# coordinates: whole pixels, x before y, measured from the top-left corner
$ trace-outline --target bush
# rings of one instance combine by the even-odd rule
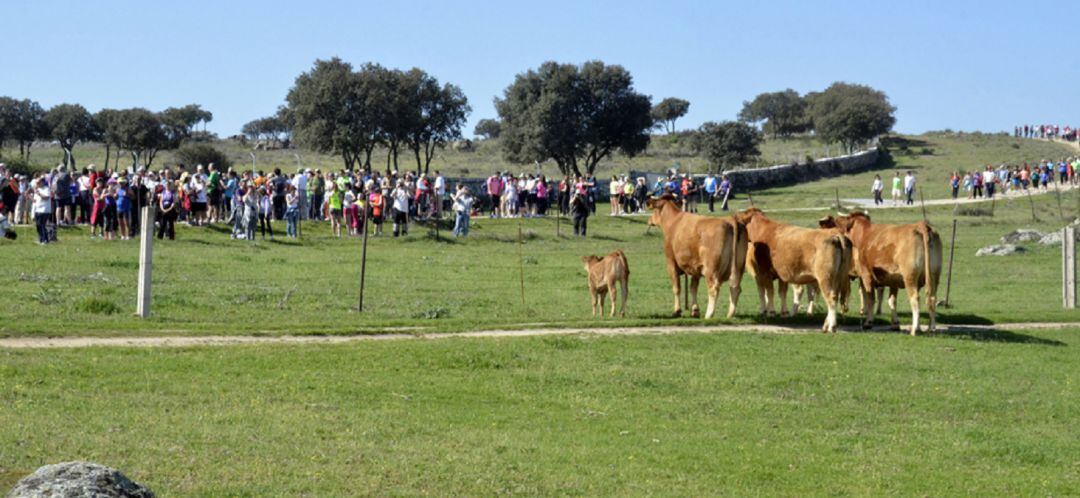
[[[177,150],[176,157],[179,162],[189,165],[203,164],[207,166],[213,163],[218,171],[225,171],[232,165],[230,159],[222,152],[210,145],[202,143],[189,143]]]
[[[50,168],[47,166],[32,163],[24,159],[15,157],[17,158],[4,158],[0,159],[0,163],[4,163],[6,168],[13,173],[31,176],[34,171],[45,171]]]

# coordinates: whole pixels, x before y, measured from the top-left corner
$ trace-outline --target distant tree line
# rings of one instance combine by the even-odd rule
[[[120,109],[105,109],[93,114],[79,104],[59,104],[47,110],[34,101],[27,99],[19,100],[9,97],[0,97],[0,146],[10,142],[18,143],[19,159],[29,161],[33,143],[39,141],[55,142],[65,151],[64,164],[72,168],[76,167],[75,147],[80,143],[101,142],[106,148],[106,166],[115,159],[115,167],[119,165],[122,151],[129,152],[134,164],[150,166],[159,151],[179,148],[183,142],[205,135],[205,125],[213,119],[213,114],[196,104],[169,108],[157,113],[142,108]],[[199,124],[203,125],[204,131],[200,133],[197,129]]]

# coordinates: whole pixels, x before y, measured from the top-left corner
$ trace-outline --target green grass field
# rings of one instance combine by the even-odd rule
[[[975,258],[974,252],[1020,226],[1052,231],[1080,215],[1080,192],[1034,196],[1035,222],[1027,198],[997,202],[993,216],[960,216],[950,309],[938,308],[943,323],[1077,322],[1076,329],[959,331],[917,337],[887,332],[824,334],[693,333],[627,337],[568,336],[177,348],[0,349],[0,490],[46,463],[83,458],[116,467],[165,496],[532,495],[781,495],[1080,496],[1079,356],[1080,314],[1060,309],[1060,248],[1025,244],[1029,252],[1001,258]],[[20,227],[18,242],[1,241],[0,337],[339,334],[512,328],[702,324],[703,319],[669,319],[671,299],[658,229],[647,230],[644,216],[615,218],[591,217],[589,239],[572,239],[565,219],[556,237],[556,219],[474,220],[472,237],[458,241],[416,225],[407,239],[375,238],[370,241],[365,312],[356,313],[360,239],[333,239],[325,225],[305,224],[303,241],[233,242],[221,228],[180,228],[177,241],[155,244],[153,318],[134,319],[138,243],[91,240],[83,229],[62,229],[60,244],[38,247],[29,227]],[[625,250],[631,266],[631,294],[627,319],[592,319],[579,255]],[[1067,154],[1061,145],[1024,141],[1014,150],[1006,138],[973,145],[964,138],[928,138],[935,154],[895,157],[929,176],[961,164],[1000,162],[999,154]],[[827,212],[783,209],[831,204],[835,182],[851,181],[843,197],[859,197],[866,173],[754,194],[778,220],[809,226]],[[754,283],[747,277],[735,323],[758,323]],[[947,241],[954,212],[952,206],[932,206],[926,214]],[[920,209],[874,210],[876,222],[907,222],[922,218]],[[821,315],[768,322],[821,324]],[[520,304],[518,276],[525,269],[526,304]],[[856,330],[858,320],[849,313],[840,325]],[[908,324],[906,299],[900,299],[901,320]],[[519,259],[518,226],[525,234]]]
[[[515,339],[459,339],[323,346],[276,346],[24,351],[0,350],[0,488],[47,462],[84,459],[115,465],[164,496],[535,495],[623,496],[786,495],[1074,496],[1079,493],[1077,414],[1080,407],[1077,329],[971,338],[942,336],[915,339],[901,334],[767,335],[741,333],[605,338],[571,336]]]

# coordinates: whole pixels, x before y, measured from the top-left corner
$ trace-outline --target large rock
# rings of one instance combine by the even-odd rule
[[[1057,245],[1061,244],[1064,236],[1064,229],[1048,233],[1039,239],[1038,243],[1041,245],[1051,246],[1052,245]],[[1077,233],[1077,239],[1080,240],[1080,230]]]
[[[1036,230],[1030,229],[1018,229],[1005,235],[1001,239],[1002,244],[1016,244],[1022,242],[1027,242],[1038,241],[1043,238],[1045,234]]]
[[[116,470],[93,463],[75,461],[43,466],[30,475],[20,480],[6,497],[11,498],[151,498],[155,495],[151,490],[132,481]]]
[[[1018,246],[1013,244],[1003,244],[1001,245],[994,245],[985,247],[980,249],[976,252],[976,256],[1003,256],[1015,253],[1025,252],[1025,250],[1022,246]]]

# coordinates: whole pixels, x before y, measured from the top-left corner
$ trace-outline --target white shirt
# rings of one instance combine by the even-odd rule
[[[33,205],[33,212],[36,214],[46,214],[52,212],[52,203],[51,201],[52,193],[49,187],[40,187],[35,190],[35,195]]]
[[[408,202],[410,197],[407,189],[398,187],[390,194],[393,199],[393,208],[398,211],[404,212],[408,212]]]
[[[308,179],[306,174],[301,173],[294,176],[292,180],[292,184],[295,189],[299,191],[306,191],[306,187]]]
[[[914,175],[909,175],[905,177],[904,186],[905,190],[910,190],[914,188],[916,181]]]
[[[446,187],[446,183],[445,179],[441,174],[435,178],[434,186],[435,190],[439,196],[445,195]]]
[[[873,183],[872,186],[872,192],[876,192],[884,190],[883,189],[883,183],[881,179],[876,178]]]
[[[473,197],[464,195],[459,197],[455,201],[454,206],[454,210],[460,213],[462,212],[469,213],[474,202]]]
[[[92,186],[90,180],[90,175],[83,175],[79,177],[78,183],[80,192],[87,191],[91,190]]]
[[[983,179],[985,184],[994,183],[996,179],[996,174],[992,171],[984,171],[983,174]]]

